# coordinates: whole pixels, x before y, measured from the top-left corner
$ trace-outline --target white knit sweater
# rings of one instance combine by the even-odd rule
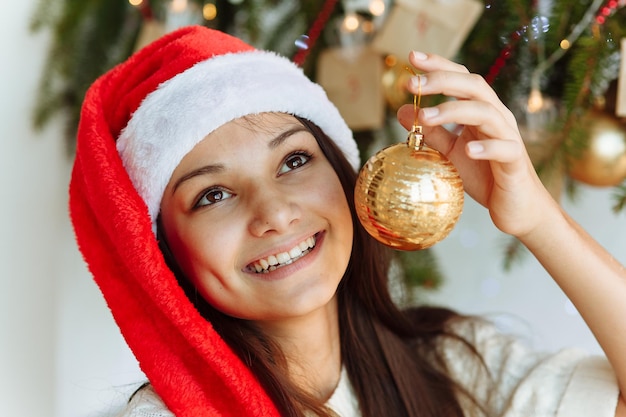
[[[600,356],[588,356],[577,350],[569,349],[550,354],[533,352],[517,339],[499,332],[492,324],[479,320],[467,320],[454,326],[454,331],[471,343],[483,357],[486,368],[469,351],[461,342],[446,339],[441,345],[451,376],[469,391],[486,409],[489,417],[614,417],[619,393],[616,378],[606,359]],[[149,387],[138,393],[119,417],[174,417],[154,391]],[[337,388],[327,403],[340,417],[360,417],[358,403],[344,368]],[[470,401],[460,398],[461,404],[467,416],[482,416]]]

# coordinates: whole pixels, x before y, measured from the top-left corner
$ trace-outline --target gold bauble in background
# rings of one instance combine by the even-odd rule
[[[579,158],[570,160],[570,164],[568,173],[573,179],[589,185],[603,187],[616,186],[626,179],[626,124],[615,117],[599,111],[592,111],[588,119],[588,130],[589,134],[588,145]]]
[[[412,75],[410,72],[406,71],[407,64],[397,60],[395,56],[389,54],[385,59],[385,69],[382,76],[382,84],[384,97],[389,107],[395,111],[410,100],[411,95],[407,90],[407,84]]]
[[[443,154],[423,144],[417,146],[409,140],[405,143],[399,143],[385,148],[369,159],[360,171],[355,190],[355,202],[358,218],[368,233],[385,245],[402,250],[415,250],[427,248],[442,240],[450,233],[460,216],[463,208],[464,196],[462,181],[455,167]]]

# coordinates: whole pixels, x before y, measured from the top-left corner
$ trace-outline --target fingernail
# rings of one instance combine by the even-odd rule
[[[420,88],[425,86],[427,82],[427,77],[423,75],[417,75],[410,78],[411,87],[414,91]]]
[[[426,119],[435,117],[436,116],[439,114],[439,109],[436,107],[431,107],[427,108],[423,108],[422,110],[422,114],[423,118],[427,118]]]
[[[483,152],[485,148],[483,144],[473,141],[467,143],[467,148],[470,154],[474,154],[475,155],[479,154]]]
[[[427,54],[424,53],[419,51],[412,51],[412,57],[416,60],[425,60],[428,58]]]

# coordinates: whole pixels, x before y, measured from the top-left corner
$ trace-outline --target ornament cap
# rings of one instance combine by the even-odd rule
[[[422,126],[415,125],[408,135],[407,142],[407,146],[411,149],[417,150],[421,150],[424,145],[425,145],[424,140],[424,136],[422,132]]]

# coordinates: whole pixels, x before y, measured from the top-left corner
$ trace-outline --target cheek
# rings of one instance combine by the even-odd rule
[[[333,175],[329,175],[323,179],[324,186],[320,187],[321,193],[319,200],[324,202],[321,209],[326,211],[329,216],[332,216],[330,220],[335,228],[339,233],[343,242],[347,245],[350,251],[353,237],[353,228],[352,217],[347,199],[339,180],[333,171]]]
[[[233,267],[237,238],[232,228],[227,227],[223,222],[219,225],[213,226],[190,224],[177,228],[172,237],[168,236],[171,251],[186,277],[196,283],[204,280],[206,276],[224,276],[228,267]]]
[[[342,185],[338,178],[334,175],[330,178],[328,178],[326,184],[332,184],[332,188],[327,186],[328,192],[328,199],[331,201],[332,207],[336,208],[338,214],[344,218],[351,219],[350,208],[347,199],[348,198],[344,192]],[[351,224],[351,220],[349,223]]]
[[[197,290],[199,295],[215,308],[229,315],[236,315],[237,296],[241,291],[240,284],[236,278],[237,272],[234,267],[237,251],[238,243],[231,230],[227,233],[222,229],[209,233],[188,235],[183,241],[179,241],[173,252],[185,276]]]

